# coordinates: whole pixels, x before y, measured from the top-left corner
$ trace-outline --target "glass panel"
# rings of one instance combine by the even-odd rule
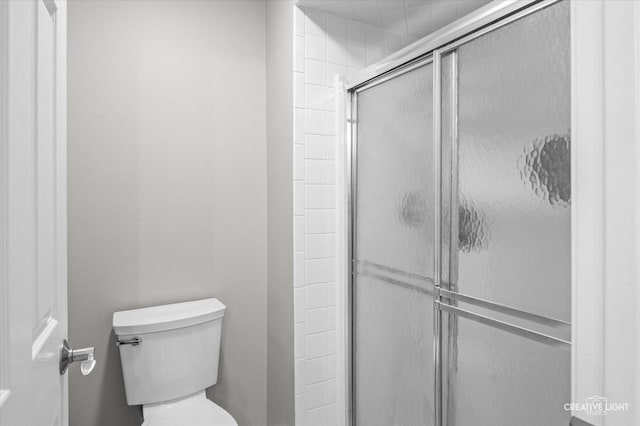
[[[357,302],[356,361],[356,424],[364,426],[420,426],[433,424],[433,304],[431,296],[414,289],[404,288],[379,280],[359,275],[356,281]]]
[[[571,321],[571,252],[570,141],[569,2],[561,2],[498,29],[459,47],[454,54],[443,58],[443,242],[443,285],[459,292],[549,317]],[[570,351],[552,347],[453,315],[443,315],[443,354],[445,421],[449,426],[518,425],[567,425],[571,415],[562,408],[570,399]],[[460,306],[513,323],[522,322],[474,307]],[[457,126],[452,120],[457,101]]]
[[[429,64],[364,91],[358,95],[357,186],[357,253],[358,259],[389,265],[402,270],[432,277],[433,259],[433,198],[432,91],[432,66]]]
[[[569,424],[570,412],[564,410],[563,405],[570,400],[570,382],[568,378],[571,367],[569,350],[543,344],[463,318],[457,317],[455,322],[457,326],[457,337],[455,345],[449,353],[449,397],[446,403],[446,424],[452,426],[514,425],[523,426],[563,426]]]
[[[357,211],[356,248],[359,274],[354,279],[355,300],[354,331],[355,355],[356,423],[365,426],[423,426],[433,423],[433,304],[430,292],[433,275],[433,255],[434,235],[432,115],[432,68],[429,64],[368,89],[358,94],[357,183]]]
[[[457,267],[451,279],[460,292],[542,315],[570,321],[571,238],[570,147],[570,62],[569,3],[560,2],[465,44],[458,49],[458,158],[457,249],[452,255]]]

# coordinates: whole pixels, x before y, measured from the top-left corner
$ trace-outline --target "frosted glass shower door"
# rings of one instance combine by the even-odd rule
[[[453,306],[444,317],[443,342],[445,346],[443,371],[445,424],[452,426],[516,425],[523,426],[559,426],[568,424],[570,415],[563,407],[570,399],[571,237],[570,126],[570,43],[569,2],[558,2],[445,51],[442,61],[443,139],[443,171],[451,172],[451,178],[443,178],[443,224],[452,223],[451,232],[444,235],[442,286],[445,290],[444,309]],[[515,327],[503,327],[498,322],[484,321],[483,316]]]
[[[570,415],[563,406],[570,401],[571,293],[570,68],[569,1],[547,1],[531,4],[461,38],[445,41],[423,58],[352,89],[352,271],[350,319],[352,413],[355,426],[558,426],[568,424]]]
[[[429,62],[389,80],[357,92],[357,148],[354,152],[354,185],[356,189],[354,235],[354,272],[352,290],[353,372],[355,424],[363,426],[424,426],[433,424],[433,298],[434,196],[433,181],[432,102],[433,68]]]

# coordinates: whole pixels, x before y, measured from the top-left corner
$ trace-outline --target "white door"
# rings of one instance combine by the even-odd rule
[[[0,0],[0,277],[0,425],[5,426],[34,426],[67,425],[67,378],[59,373],[59,360],[62,340],[67,337],[66,199],[66,4],[59,0]]]

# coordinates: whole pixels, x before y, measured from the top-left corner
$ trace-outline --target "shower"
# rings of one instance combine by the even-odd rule
[[[350,196],[348,329],[350,420],[353,426],[474,425],[567,425],[571,414],[562,407],[571,399],[571,319],[570,18],[568,1],[548,0],[525,6],[515,4],[472,14],[461,24],[433,34],[413,49],[402,51],[382,66],[347,81]]]

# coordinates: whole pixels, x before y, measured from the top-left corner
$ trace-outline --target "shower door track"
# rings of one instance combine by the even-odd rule
[[[389,56],[381,62],[368,67],[345,82],[346,99],[347,187],[348,286],[346,307],[347,315],[346,339],[347,343],[346,386],[347,426],[356,426],[355,409],[356,388],[354,365],[355,344],[354,333],[355,290],[354,278],[358,273],[359,264],[373,266],[378,271],[364,271],[363,275],[397,286],[413,289],[434,296],[434,426],[442,426],[442,335],[441,324],[443,311],[447,312],[542,343],[570,350],[571,340],[536,331],[460,308],[456,305],[458,301],[546,326],[555,330],[570,331],[571,324],[563,321],[538,315],[441,288],[441,225],[442,221],[441,206],[442,197],[441,178],[442,167],[440,153],[442,144],[441,131],[441,55],[455,51],[459,46],[494,30],[563,0],[507,0],[494,2],[435,32]],[[433,124],[435,204],[434,278],[413,276],[427,281],[428,287],[417,286],[404,278],[414,274],[366,261],[357,262],[355,239],[357,226],[356,205],[358,184],[357,179],[357,97],[358,93],[404,74],[433,62],[433,101]],[[399,273],[403,278],[390,277],[383,272]],[[452,176],[458,171],[451,169]],[[455,101],[453,107],[457,108]]]
[[[477,10],[431,34],[409,45],[390,55],[378,63],[364,69],[345,81],[344,88],[349,92],[366,89],[396,76],[395,72],[416,60],[444,47],[454,48],[484,34],[551,5],[562,0],[503,0],[493,2]]]

